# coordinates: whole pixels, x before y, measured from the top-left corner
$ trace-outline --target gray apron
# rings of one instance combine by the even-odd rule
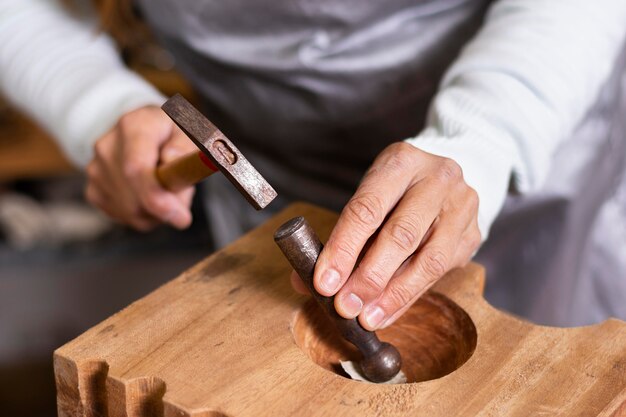
[[[190,80],[204,102],[204,111],[231,138],[280,194],[278,200],[261,212],[254,211],[223,178],[211,178],[206,189],[207,212],[217,247],[221,247],[292,201],[305,200],[339,211],[353,193],[366,168],[387,144],[417,135],[423,126],[427,108],[443,73],[481,25],[490,0],[246,0],[137,0],[138,6],[161,42],[175,55],[179,69]],[[578,174],[602,159],[602,149],[623,144],[623,138],[608,140],[606,133],[612,129],[617,93],[614,87],[608,88],[596,112],[591,112],[588,131],[562,147],[550,183],[536,195],[511,198],[478,258],[489,270],[488,296],[495,304],[544,322],[568,324],[600,319],[594,304],[600,302],[604,314],[626,314],[615,301],[607,305],[604,298],[581,296],[587,275],[599,274],[590,261],[575,265],[570,261],[599,249],[602,239],[592,239],[604,201],[610,201],[619,174],[616,151],[604,150],[615,160],[604,181],[594,174],[593,198],[578,198],[581,194],[569,188],[588,187],[588,177]],[[616,274],[613,279],[586,282],[597,292],[596,284],[615,288]],[[586,311],[572,311],[571,304],[584,302]],[[575,166],[565,154],[577,154]],[[562,216],[564,211],[571,213],[571,220]],[[624,272],[623,258],[618,272]],[[563,187],[573,192],[564,195]],[[626,294],[624,283],[620,294]]]

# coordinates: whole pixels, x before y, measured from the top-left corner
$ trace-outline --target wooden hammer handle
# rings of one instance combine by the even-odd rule
[[[157,168],[156,173],[157,178],[161,185],[166,189],[173,192],[178,192],[197,183],[216,172],[218,170],[204,154],[200,151],[194,151],[162,165]]]

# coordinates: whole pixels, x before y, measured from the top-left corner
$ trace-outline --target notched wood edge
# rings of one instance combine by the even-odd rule
[[[142,377],[125,380],[109,375],[109,366],[105,360],[97,359],[83,361],[78,364],[57,351],[53,356],[57,394],[57,410],[59,417],[218,417],[230,417],[219,410],[204,409],[198,410],[188,410],[163,399],[166,392],[166,383],[158,377]]]
[[[98,359],[86,360],[78,364],[56,351],[53,356],[57,394],[57,409],[59,417],[70,416],[83,416],[87,417],[108,416],[107,403],[106,384],[109,367],[106,361]]]

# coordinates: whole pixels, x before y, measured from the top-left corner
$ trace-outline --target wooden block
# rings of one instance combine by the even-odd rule
[[[293,293],[289,281],[290,268],[271,238],[275,229],[289,218],[303,214],[324,240],[336,220],[336,214],[308,205],[295,204],[244,237],[55,351],[54,360],[59,416],[108,416],[112,417],[175,416],[213,417],[224,416],[515,416],[547,415],[578,416],[618,416],[626,414],[626,323],[613,319],[594,326],[566,329],[537,326],[502,313],[487,304],[481,296],[484,281],[482,269],[475,264],[450,272],[395,325],[378,333],[382,340],[393,342],[403,354],[405,372],[412,383],[396,385],[377,385],[353,381],[335,373],[338,359],[354,359],[355,350],[334,339],[322,315],[308,297]]]

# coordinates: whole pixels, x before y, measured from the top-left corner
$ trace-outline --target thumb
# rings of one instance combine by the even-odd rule
[[[186,136],[178,126],[175,126],[172,131],[170,138],[165,141],[162,146],[160,152],[160,159],[161,163],[165,163],[171,161],[189,153],[198,150],[197,146]]]

